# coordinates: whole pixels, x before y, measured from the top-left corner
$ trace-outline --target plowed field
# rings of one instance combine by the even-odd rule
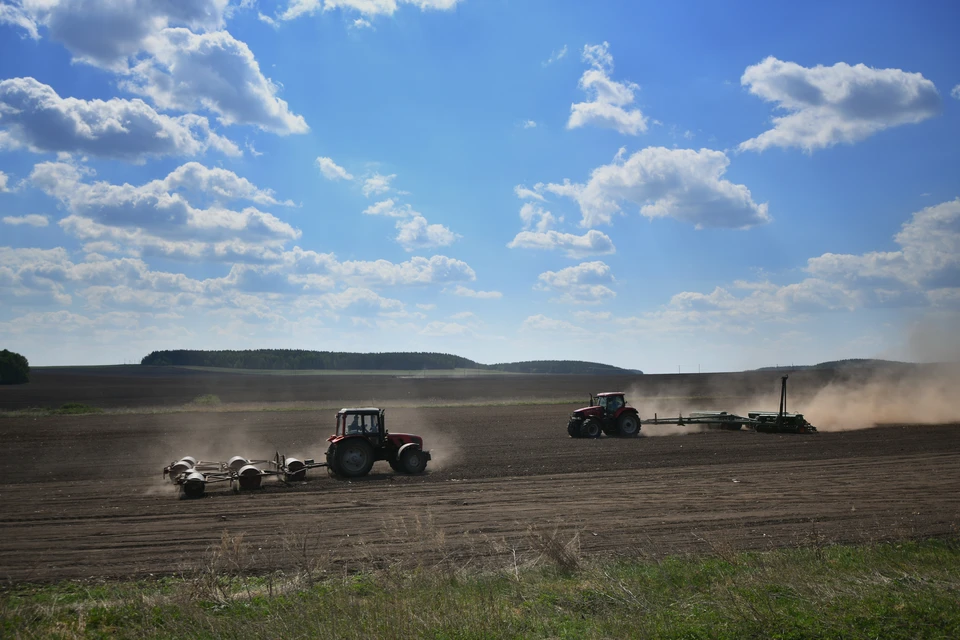
[[[331,412],[235,412],[26,417],[0,418],[0,580],[27,581],[174,573],[200,563],[225,531],[252,544],[248,569],[270,569],[296,564],[301,555],[321,556],[333,567],[353,567],[410,559],[480,564],[518,552],[521,558],[532,555],[531,529],[579,536],[583,554],[687,552],[723,548],[759,548],[839,540],[847,541],[956,533],[960,522],[960,425],[887,427],[804,436],[760,434],[749,431],[666,435],[666,428],[647,426],[641,439],[572,440],[565,436],[566,418],[575,405],[394,409],[387,412],[389,429],[423,434],[435,458],[424,477],[395,476],[382,461],[368,478],[348,482],[332,479],[318,468],[306,482],[286,487],[268,479],[263,490],[233,494],[226,485],[211,485],[205,498],[184,501],[161,477],[162,467],[184,454],[224,460],[231,456],[268,457],[276,450],[297,456],[322,458],[324,438],[331,430]]]

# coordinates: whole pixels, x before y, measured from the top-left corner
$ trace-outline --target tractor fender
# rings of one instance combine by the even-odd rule
[[[409,448],[420,449],[423,453],[428,461],[431,459],[430,452],[422,450],[422,447],[418,443],[412,442],[406,444],[399,448],[396,455],[396,459],[399,460],[405,450]]]

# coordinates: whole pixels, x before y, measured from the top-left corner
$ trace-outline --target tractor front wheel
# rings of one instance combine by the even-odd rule
[[[397,464],[398,470],[403,473],[410,474],[420,474],[425,471],[427,464],[427,459],[422,450],[411,446],[403,450],[399,457]]]
[[[591,438],[599,438],[601,434],[601,425],[596,421],[591,419],[584,422],[581,428],[581,433],[582,437]]]
[[[367,475],[370,471],[374,462],[374,453],[370,444],[364,440],[357,438],[343,441],[337,444],[335,455],[335,465],[334,469],[337,474],[346,477],[359,477]]]
[[[577,420],[571,420],[568,424],[568,432],[569,436],[573,438],[577,438],[581,437],[581,429],[582,425],[581,421]]]
[[[626,413],[620,417],[618,423],[619,435],[622,437],[635,437],[639,435],[640,429],[640,425],[638,417],[631,413]]]

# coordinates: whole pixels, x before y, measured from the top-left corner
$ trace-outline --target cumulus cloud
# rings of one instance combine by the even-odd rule
[[[61,227],[84,241],[111,241],[131,250],[150,250],[173,257],[209,257],[216,255],[225,260],[279,249],[285,242],[298,238],[301,232],[270,214],[249,206],[237,212],[225,206],[227,201],[246,200],[268,204],[277,202],[271,191],[258,189],[247,181],[226,170],[206,168],[194,162],[180,167],[161,180],[155,180],[140,186],[87,181],[89,170],[68,163],[49,162],[36,165],[30,177],[32,183],[61,202],[72,214],[60,221]],[[197,207],[190,203],[198,197],[210,202],[209,206]]]
[[[0,24],[7,23],[19,27],[27,32],[28,35],[35,40],[39,39],[39,34],[36,23],[30,15],[21,7],[16,5],[4,3],[0,5]]]
[[[200,0],[189,2],[156,2],[152,0],[106,0],[93,3],[83,0],[23,0],[24,9],[38,22],[47,28],[52,38],[64,44],[78,60],[117,70],[125,70],[127,59],[144,49],[147,40],[169,26],[176,25],[188,27],[194,30],[211,30],[223,27],[229,0]]]
[[[278,86],[263,75],[253,53],[246,44],[225,31],[196,34],[185,28],[169,28],[148,40],[150,56],[137,63],[131,70],[131,77],[121,85],[126,89],[147,96],[161,108],[187,111],[204,108],[217,114],[224,125],[245,124],[278,134],[306,133],[309,129],[304,118],[291,112],[287,103],[278,97]]]
[[[590,230],[582,236],[550,230],[545,232],[527,231],[520,231],[507,246],[511,248],[520,248],[554,250],[562,250],[569,258],[582,258],[597,255],[602,255],[615,253],[615,248],[611,239],[604,233],[594,230]]]
[[[541,201],[546,201],[543,195],[522,185],[518,185],[513,189],[518,198],[523,199],[529,199]]]
[[[7,188],[8,181],[8,177],[4,172],[0,171],[0,193],[8,191],[8,186]]]
[[[364,196],[369,197],[382,194],[391,190],[390,184],[392,180],[396,178],[396,174],[392,174],[384,176],[376,172],[374,175],[365,179],[362,190]]]
[[[316,163],[324,177],[330,180],[336,181],[341,180],[353,180],[354,176],[349,173],[342,167],[338,165],[329,157],[317,157]]]
[[[551,213],[538,204],[527,202],[521,207],[520,216],[524,227],[507,246],[508,248],[555,249],[563,250],[568,257],[581,258],[590,256],[614,253],[615,249],[611,240],[606,234],[592,229],[582,236],[558,231],[552,228],[560,221]]]
[[[419,286],[473,281],[477,277],[474,271],[466,262],[440,255],[429,257],[414,257],[402,263],[395,263],[385,260],[339,262],[332,253],[320,253],[296,247],[282,255],[282,264],[293,274],[299,276],[327,276],[354,286],[374,287]]]
[[[957,85],[952,88],[950,95],[954,98],[960,100],[960,84]]]
[[[647,119],[639,109],[627,109],[634,101],[634,92],[640,88],[632,82],[615,82],[609,76],[613,68],[613,59],[608,49],[608,42],[597,45],[585,45],[581,58],[592,67],[583,73],[578,86],[588,95],[589,101],[572,104],[567,126],[570,129],[591,125],[614,129],[622,134],[636,135],[647,131]]]
[[[397,222],[396,226],[398,230],[397,241],[406,251],[410,252],[419,249],[447,246],[456,241],[460,236],[441,224],[429,224],[424,216],[416,215],[411,218]]]
[[[921,122],[938,114],[941,107],[940,95],[933,83],[918,73],[910,73],[897,69],[875,69],[862,64],[852,66],[842,62],[829,67],[820,65],[810,68],[768,57],[758,64],[748,67],[741,78],[741,84],[753,94],[774,104],[788,115],[773,118],[774,128],[740,144],[740,150],[762,151],[773,146],[800,148],[808,152],[842,143],[854,143],[890,127]]]
[[[537,128],[537,122],[533,120],[527,120],[523,121],[522,126],[525,129]]]
[[[418,249],[432,248],[450,245],[461,237],[442,224],[429,224],[425,217],[413,209],[407,204],[399,205],[391,198],[368,206],[363,212],[364,214],[399,218],[394,225],[398,232],[395,239],[404,249],[411,252]]]
[[[366,17],[371,17],[383,15],[390,16],[394,14],[401,5],[412,5],[422,10],[451,10],[460,0],[290,0],[286,8],[277,18],[284,20],[292,20],[305,15],[311,15],[320,11],[327,11],[338,9],[354,11]]]
[[[147,96],[160,108],[187,111],[203,108],[217,114],[224,124],[247,124],[280,134],[307,132],[308,128],[302,116],[293,114],[285,101],[277,97],[278,87],[263,75],[249,47],[222,29],[230,11],[229,0],[199,0],[195,2],[156,2],[152,0],[107,0],[100,2],[81,0],[24,0],[23,10],[37,23],[45,26],[52,38],[64,44],[78,61],[109,69],[123,76],[121,86],[127,90]]]
[[[711,293],[683,292],[676,294],[660,315],[669,318],[669,322],[731,330],[735,325],[746,331],[751,323],[758,321],[792,322],[806,314],[832,310],[851,311],[862,308],[956,308],[960,300],[960,198],[926,208],[913,214],[893,238],[900,247],[898,251],[845,254],[826,253],[809,259],[805,270],[810,276],[797,282],[780,285],[767,281],[757,282],[736,281],[731,286],[717,287]]]
[[[561,295],[553,301],[571,304],[597,304],[607,299],[614,298],[616,294],[608,285],[614,282],[610,267],[602,261],[595,261],[582,263],[576,266],[564,268],[558,271],[548,271],[540,274],[535,289],[543,291],[554,292]]]
[[[36,214],[30,214],[22,216],[6,216],[2,218],[2,223],[15,226],[24,225],[38,227],[46,227],[49,223],[47,216]]]
[[[544,333],[583,334],[587,334],[586,330],[567,321],[550,318],[542,314],[527,317],[521,325],[521,331],[528,332]]]
[[[475,290],[462,285],[458,285],[452,289],[446,289],[443,291],[458,296],[479,299],[498,299],[502,297],[502,293],[498,291],[485,291]]]
[[[36,152],[69,152],[140,161],[147,157],[197,155],[211,147],[231,156],[241,155],[239,147],[212,131],[206,118],[192,114],[176,117],[160,114],[141,100],[110,99],[106,101],[62,98],[50,87],[32,78],[14,78],[0,82],[0,128],[3,134],[0,144],[15,148],[22,146]]]
[[[743,229],[769,222],[768,205],[754,202],[749,188],[721,179],[730,162],[725,153],[707,149],[696,150],[649,147],[635,153],[624,161],[620,153],[613,163],[595,168],[587,184],[565,183],[536,184],[537,192],[546,191],[578,201],[582,215],[581,226],[588,227],[610,223],[613,215],[620,213],[623,201],[639,206],[641,215],[650,218],[669,217],[692,224],[699,228],[711,227]]]

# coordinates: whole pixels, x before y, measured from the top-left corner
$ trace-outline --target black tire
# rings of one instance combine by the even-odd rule
[[[416,447],[408,447],[401,452],[397,464],[398,470],[402,473],[414,475],[423,473],[426,468],[428,460],[423,451]]]
[[[587,438],[599,438],[602,432],[601,425],[595,420],[589,419],[583,422],[581,429],[581,436]]]
[[[617,424],[618,428],[618,435],[621,437],[638,437],[640,430],[640,424],[639,417],[633,413],[625,413],[620,416]]]
[[[581,437],[581,421],[575,420],[571,420],[568,424],[568,432],[569,436],[573,438],[577,438]]]
[[[350,438],[337,443],[335,455],[335,466],[334,470],[338,475],[349,478],[366,476],[370,471],[374,462],[374,454],[372,446],[365,440],[358,438]]]

